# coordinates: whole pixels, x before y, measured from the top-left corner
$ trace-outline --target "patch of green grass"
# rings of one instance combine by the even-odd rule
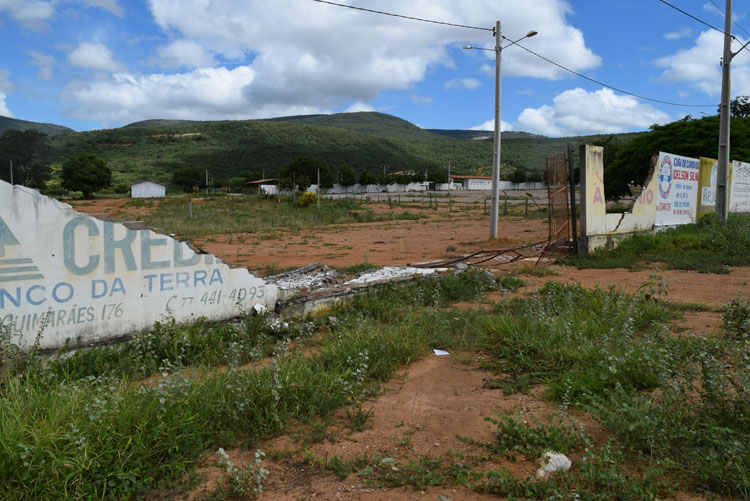
[[[80,350],[67,357],[45,359],[36,352],[15,350],[8,335],[0,339],[0,450],[0,498],[130,498],[171,485],[193,470],[201,454],[231,445],[248,448],[300,424],[311,427],[310,441],[324,437],[327,421],[341,407],[348,409],[353,425],[370,422],[367,400],[401,367],[436,348],[481,353],[487,370],[512,374],[546,384],[563,411],[573,405],[587,410],[613,434],[611,443],[593,446],[586,433],[566,419],[548,424],[504,416],[496,418],[497,441],[487,450],[496,455],[525,454],[531,459],[548,447],[579,457],[571,471],[537,481],[516,478],[501,470],[480,473],[460,457],[418,457],[407,461],[388,455],[347,462],[340,459],[318,463],[344,477],[356,470],[374,486],[465,485],[506,496],[544,498],[634,499],[668,497],[672,489],[694,492],[700,489],[735,497],[750,497],[750,352],[746,337],[733,334],[748,309],[744,303],[729,309],[726,337],[672,339],[665,325],[679,313],[657,297],[550,282],[537,293],[500,302],[493,311],[445,309],[450,302],[469,300],[498,287],[497,281],[474,271],[383,286],[330,309],[338,324],[326,327],[310,320],[275,324],[271,318],[255,317],[237,325],[201,322],[184,328],[164,321],[150,334],[120,346]],[[315,329],[320,331],[313,355],[289,348],[288,338],[305,335]],[[242,370],[239,364],[262,354],[272,354],[270,365]],[[137,379],[155,372],[166,373],[144,384]],[[207,370],[217,365],[227,365],[227,371]]]
[[[173,233],[182,237],[192,238],[210,235],[245,233],[261,235],[266,239],[281,229],[296,231],[318,228],[335,224],[362,223],[392,220],[390,213],[378,213],[362,207],[359,202],[350,199],[322,200],[319,208],[314,206],[301,207],[293,202],[292,197],[283,197],[281,203],[258,196],[224,196],[211,198],[192,205],[192,218],[189,211],[189,199],[178,197],[163,199],[154,210],[143,218],[150,226],[161,228],[167,233]]]
[[[553,269],[548,267],[530,265],[528,264],[523,264],[517,268],[512,272],[515,274],[529,276],[541,277],[554,276],[559,276],[559,273]]]
[[[488,282],[476,274],[466,273],[459,276],[419,281],[391,290],[405,301],[388,307],[401,310],[398,318],[413,320],[400,323],[356,320],[363,313],[349,307],[336,314],[345,320],[336,327],[336,335],[326,338],[317,354],[308,358],[288,348],[288,338],[310,332],[314,322],[275,322],[263,317],[252,317],[243,325],[197,323],[183,328],[170,321],[157,324],[154,330],[122,345],[80,350],[67,357],[43,360],[37,351],[27,352],[14,349],[7,329],[1,342],[4,359],[0,381],[0,459],[0,497],[36,499],[130,497],[171,483],[193,469],[201,452],[236,443],[251,445],[280,432],[292,421],[306,423],[328,418],[340,406],[352,406],[355,424],[367,424],[372,414],[360,405],[378,388],[378,382],[391,376],[402,365],[425,354],[432,345],[451,346],[450,336],[424,329],[429,320],[418,313],[425,301],[443,304],[451,298],[470,298],[480,293]],[[257,358],[260,348],[263,354],[273,350],[272,364],[262,369],[240,370],[239,363]],[[383,290],[359,300],[373,312],[392,302]],[[144,385],[135,380],[156,371],[164,374]],[[205,371],[203,367],[228,364],[228,371]],[[430,307],[431,318],[441,311]]]
[[[726,224],[722,224],[715,214],[707,214],[696,224],[682,226],[651,234],[639,234],[624,240],[615,248],[611,250],[599,249],[589,254],[572,256],[563,259],[562,263],[574,265],[580,268],[637,268],[649,263],[663,263],[668,269],[694,270],[708,273],[727,274],[730,266],[742,266],[750,264],[750,214],[730,214]]]

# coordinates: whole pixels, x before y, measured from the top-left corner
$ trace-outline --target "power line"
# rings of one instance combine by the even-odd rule
[[[351,9],[361,11],[378,14],[394,17],[429,23],[449,26],[470,29],[488,31],[494,31],[494,28],[487,28],[451,23],[420,18],[397,14],[349,5],[337,3],[325,0],[312,0],[320,3],[327,4]]]
[[[543,56],[504,36],[502,38],[511,42],[511,45],[515,45],[543,60],[577,76],[621,93],[635,97],[644,100],[672,106],[689,107],[716,107],[716,104],[706,104],[696,105],[677,103],[651,98],[630,92],[624,90],[586,76]],[[343,4],[333,2],[326,0],[312,0],[316,2],[371,13],[417,21],[448,26],[470,29],[494,32],[494,28],[486,28],[432,20],[408,16]],[[723,31],[713,27],[686,12],[682,11],[686,14],[716,30],[724,33]],[[659,0],[664,3],[678,10],[680,10],[670,4],[664,0]]]
[[[670,3],[665,0],[658,0],[666,5],[680,12],[706,26],[725,35],[729,35],[733,38],[737,38],[732,35],[727,33],[723,30],[716,27],[699,18],[676,6]]]
[[[644,100],[672,106],[689,107],[714,107],[719,106],[716,104],[702,104],[698,105],[690,104],[677,103],[651,98],[630,92],[613,86],[587,76],[566,67],[527,48],[519,43],[515,43],[515,45],[541,59],[579,77],[590,81],[621,93],[635,97]]]
[[[734,21],[733,20],[733,24],[734,24],[741,30],[746,34],[750,36],[750,33],[741,26],[738,22]],[[718,10],[724,15],[726,15],[723,9],[712,0],[709,1],[714,5],[714,7]]]

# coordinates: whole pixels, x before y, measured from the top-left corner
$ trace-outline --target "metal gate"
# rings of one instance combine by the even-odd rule
[[[571,222],[571,215],[569,203],[569,180],[566,153],[560,153],[547,158],[546,162],[548,191],[549,233],[548,241],[539,259],[538,264],[542,264],[571,253],[572,248],[571,239],[572,235]]]

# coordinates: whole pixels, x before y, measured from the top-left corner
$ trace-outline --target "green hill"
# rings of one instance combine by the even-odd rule
[[[27,121],[1,116],[0,117],[0,135],[6,130],[12,129],[23,130],[33,129],[46,134],[50,136],[54,136],[60,134],[75,132],[74,130],[63,126],[52,124]]]
[[[452,172],[458,174],[487,174],[491,169],[493,144],[490,133],[474,131],[428,131],[395,116],[371,112],[283,117],[267,120],[222,121],[214,122],[171,120],[146,120],[115,129],[100,130],[59,135],[52,139],[55,165],[82,153],[93,153],[106,159],[115,174],[115,182],[131,182],[145,177],[168,183],[174,171],[184,167],[197,166],[208,169],[216,180],[240,180],[250,173],[270,177],[278,174],[284,166],[299,157],[308,156],[327,162],[335,168],[345,165],[353,167],[357,173],[365,170],[373,174],[382,173],[384,164],[389,172],[403,170],[446,169],[450,162]],[[543,172],[546,156],[565,150],[568,141],[576,148],[582,143],[594,141],[604,136],[592,136],[568,138],[549,138],[521,132],[503,133],[502,151],[503,173],[507,174],[517,168],[530,172]],[[632,135],[622,135],[623,141],[631,139]],[[483,136],[491,139],[475,139]]]

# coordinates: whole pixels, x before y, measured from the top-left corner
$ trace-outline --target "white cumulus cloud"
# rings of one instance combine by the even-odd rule
[[[519,129],[549,136],[563,136],[602,133],[619,133],[634,129],[645,129],[656,123],[669,122],[670,116],[629,96],[621,96],[606,88],[592,92],[579,88],[565,91],[554,98],[552,105],[544,105],[538,108],[527,108],[522,111],[517,120],[517,125]]]
[[[287,110],[282,114],[291,114],[292,110],[307,109],[317,112],[343,106],[349,102],[368,103],[387,90],[408,90],[424,79],[430,69],[437,66],[455,67],[449,49],[468,43],[479,46],[493,43],[492,32],[447,27],[365,13],[309,1],[291,0],[249,0],[240,3],[230,0],[148,0],[155,21],[165,33],[184,44],[190,42],[203,51],[178,51],[177,42],[170,42],[159,51],[165,67],[194,64],[208,56],[250,66],[255,77],[242,91],[258,115],[271,109]],[[597,67],[602,61],[585,43],[582,32],[569,24],[570,5],[562,0],[537,0],[533,9],[520,9],[508,2],[433,0],[381,0],[368,6],[379,10],[488,28],[493,28],[493,19],[503,19],[506,36],[514,40],[533,28],[540,28],[540,35],[523,43],[572,69],[580,71]],[[564,77],[562,71],[516,47],[503,52],[504,76],[528,76],[555,79]],[[474,50],[476,59],[478,68],[487,63],[486,55]],[[478,82],[467,80],[463,85],[469,89]]]
[[[46,22],[51,19],[54,13],[54,1],[32,0],[0,0],[0,12],[7,11],[14,20],[28,29],[37,30],[46,29],[48,26]]]
[[[701,33],[692,47],[680,50],[673,54],[657,59],[654,64],[665,69],[658,79],[662,82],[679,85],[687,85],[689,89],[697,90],[717,100],[721,92],[721,72],[720,59],[723,52],[723,34],[710,30]],[[732,60],[732,91],[734,95],[745,95],[750,94],[750,58],[744,51]],[[737,50],[747,41],[738,38],[733,44],[733,51]]]
[[[204,120],[235,119],[278,116],[287,112],[291,114],[308,114],[314,111],[303,108],[287,108],[283,110],[271,106],[259,109],[253,107],[242,90],[254,80],[254,71],[245,65],[233,69],[221,68],[201,68],[190,72],[175,74],[153,74],[137,76],[116,73],[111,79],[72,83],[65,89],[65,97],[78,104],[73,111],[75,117],[106,122],[130,122],[150,118],[166,118]]]
[[[31,50],[26,52],[31,58],[28,63],[33,66],[39,68],[38,78],[45,80],[49,80],[53,78],[53,74],[54,68],[57,63],[56,59],[52,56],[37,50]]]
[[[663,36],[664,39],[669,40],[676,40],[684,38],[689,38],[692,34],[692,29],[685,27],[677,31],[665,33]]]
[[[101,8],[108,11],[117,16],[122,18],[124,15],[124,10],[119,4],[117,0],[81,0],[81,3],[89,7]]]
[[[169,67],[207,67],[217,65],[214,57],[203,47],[195,41],[182,39],[175,41],[168,45],[158,49],[159,57],[158,63],[162,66]]]
[[[366,103],[356,102],[349,106],[344,112],[348,113],[363,112],[370,112],[377,111],[376,108]]]
[[[15,118],[15,116],[12,111],[8,108],[5,102],[6,97],[6,93],[0,92],[0,116],[10,117],[11,118]]]
[[[448,90],[449,89],[461,88],[470,90],[474,90],[481,86],[481,82],[474,78],[463,78],[461,79],[453,79],[449,81],[444,84],[444,89]]]
[[[0,68],[0,92],[4,92],[6,93],[13,92],[14,86],[10,79],[11,73],[10,71],[2,68]]]
[[[494,126],[495,122],[494,118],[487,121],[482,124],[469,128],[469,130],[484,131],[494,131]],[[502,131],[512,131],[513,129],[511,124],[502,120],[501,119],[500,127]]]
[[[70,52],[68,59],[72,64],[83,68],[108,71],[114,73],[126,71],[126,67],[121,63],[114,60],[112,53],[106,46],[100,43],[93,43],[83,42]]]

